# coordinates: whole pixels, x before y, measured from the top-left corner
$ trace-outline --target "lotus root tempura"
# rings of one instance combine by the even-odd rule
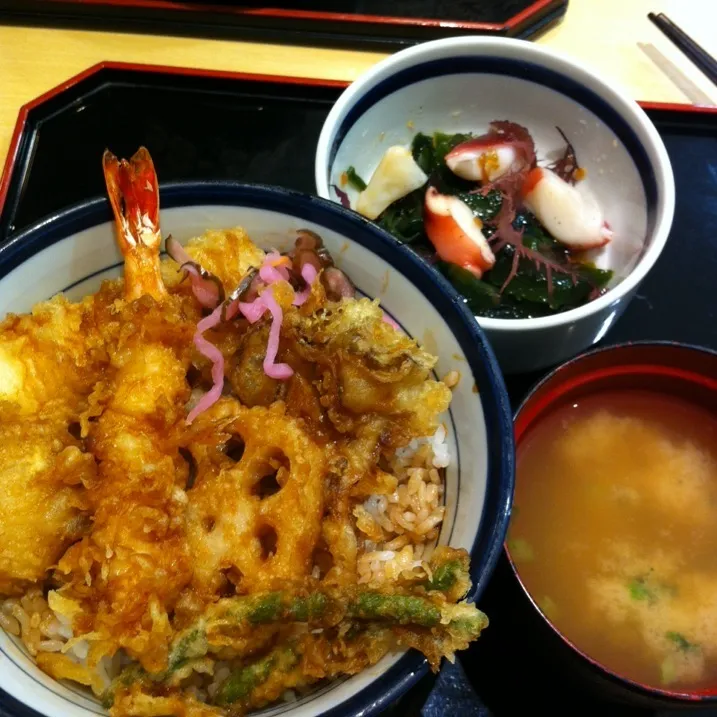
[[[472,603],[462,602],[470,588],[468,552],[436,545],[444,514],[444,472],[450,461],[443,418],[451,402],[451,388],[432,374],[437,360],[391,322],[376,301],[360,297],[314,231],[298,230],[285,252],[261,250],[240,227],[208,232],[184,245],[168,236],[164,244],[169,257],[161,262],[157,180],[150,156],[143,148],[128,162],[105,152],[103,167],[125,264],[123,278],[104,282],[98,292],[75,304],[56,296],[24,316],[7,316],[0,327],[0,627],[18,638],[47,674],[87,686],[115,715],[238,715],[282,699],[296,699],[322,681],[362,671],[389,653],[416,647],[434,667],[477,638],[488,620]]]
[[[672,397],[634,391],[594,394],[553,412],[531,430],[519,445],[515,508],[509,535],[510,552],[527,589],[557,628],[583,652],[618,674],[649,686],[665,689],[702,689],[717,685],[717,425],[717,419],[705,409]]]

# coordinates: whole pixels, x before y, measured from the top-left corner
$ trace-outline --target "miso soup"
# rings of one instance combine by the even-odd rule
[[[557,628],[584,653],[620,675],[649,686],[677,691],[717,687],[717,418],[708,411],[672,397],[637,391],[624,391],[591,396],[553,412],[529,430],[518,446],[516,492],[508,546],[526,589]]]

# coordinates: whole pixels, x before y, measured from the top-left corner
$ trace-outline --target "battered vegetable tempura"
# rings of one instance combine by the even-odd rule
[[[107,362],[107,351],[88,324],[94,303],[94,296],[78,304],[70,304],[62,296],[35,307],[31,315],[7,317],[0,325],[0,474],[3,488],[0,492],[0,594],[20,594],[32,583],[43,579],[70,543],[78,538],[89,524],[85,517],[89,508],[82,484],[95,470],[95,460],[80,451],[78,420],[88,404],[88,396]]]
[[[437,360],[387,321],[376,301],[355,298],[352,285],[312,231],[299,231],[293,251],[264,253],[239,228],[212,232],[183,246],[168,238],[169,259],[161,263],[157,178],[148,152],[141,148],[129,162],[105,153],[103,167],[125,265],[124,280],[105,282],[98,292],[75,305],[58,296],[24,316],[9,316],[0,326],[0,592],[0,625],[19,634],[47,674],[89,686],[115,715],[238,715],[280,699],[290,689],[300,696],[320,681],[361,671],[391,651],[416,647],[434,667],[478,637],[488,620],[474,605],[459,602],[471,588],[467,552],[435,545],[443,514],[442,456],[431,448],[446,436],[439,419],[450,403],[450,388],[431,377]],[[25,621],[18,616],[31,602],[40,617]]]

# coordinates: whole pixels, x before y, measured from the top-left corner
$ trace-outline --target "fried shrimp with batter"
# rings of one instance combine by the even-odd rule
[[[0,325],[0,481],[0,595],[20,594],[32,583],[43,579],[71,542],[82,535],[89,522],[86,518],[88,507],[81,479],[94,470],[94,457],[84,453],[76,435],[81,414],[86,409],[89,395],[107,360],[106,351],[88,323],[95,297],[89,297],[76,305],[59,296],[34,307],[30,315],[10,315]]]
[[[0,467],[0,595],[0,625],[18,635],[48,675],[88,686],[116,717],[234,717],[278,701],[290,691],[296,699],[332,678],[359,673],[392,651],[420,650],[434,668],[479,637],[488,620],[466,597],[471,586],[467,551],[436,545],[444,512],[444,470],[450,461],[443,415],[451,403],[451,389],[432,375],[438,360],[386,319],[377,301],[359,297],[316,233],[302,228],[288,252],[260,250],[241,228],[211,231],[184,244],[167,236],[168,259],[160,262],[159,192],[152,159],[143,147],[128,162],[105,152],[103,168],[125,274],[75,305],[60,296],[36,307],[31,315],[8,317],[0,327]]]
[[[184,536],[184,514],[187,501],[180,467],[183,461],[172,441],[173,427],[182,419],[190,391],[186,378],[197,311],[180,296],[169,295],[162,281],[159,262],[158,193],[155,174],[149,154],[140,150],[129,162],[120,162],[107,152],[103,161],[109,195],[116,216],[118,241],[125,258],[124,296],[103,304],[97,329],[112,348],[111,363],[92,394],[85,429],[87,446],[98,462],[97,477],[85,484],[93,516],[92,532],[65,554],[59,563],[58,574],[64,583],[59,594],[82,605],[82,628],[96,655],[113,654],[121,647],[147,667],[157,669],[164,663],[171,630],[168,616],[181,590],[191,577],[191,567]]]

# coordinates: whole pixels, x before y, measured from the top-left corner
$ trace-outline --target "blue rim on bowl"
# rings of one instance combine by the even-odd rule
[[[455,37],[430,42],[406,49],[378,63],[347,88],[334,105],[325,122],[318,141],[315,162],[315,182],[318,196],[332,198],[331,187],[334,160],[345,136],[363,115],[384,98],[411,85],[432,78],[460,74],[494,74],[519,78],[548,87],[582,105],[613,131],[632,158],[644,189],[647,207],[646,236],[651,238],[638,263],[620,283],[589,303],[554,315],[525,319],[501,319],[481,317],[480,321],[485,329],[514,333],[564,326],[604,310],[639,284],[657,261],[667,239],[673,218],[675,199],[674,177],[664,143],[644,111],[625,93],[596,77],[588,67],[570,57],[524,41],[509,38]],[[604,327],[606,332],[612,322],[611,318]]]
[[[397,246],[392,237],[360,216],[329,201],[288,190],[260,185],[249,185],[228,181],[167,184],[160,187],[160,206],[164,209],[188,206],[219,205],[260,209],[289,215],[323,226],[347,236],[388,262],[420,290],[442,315],[461,347],[475,378],[485,418],[488,456],[488,476],[483,511],[471,553],[472,600],[481,595],[500,555],[509,520],[514,481],[514,447],[511,409],[504,382],[493,352],[482,331],[453,288],[406,248]],[[109,204],[105,198],[96,198],[49,216],[14,236],[0,248],[0,279],[38,252],[73,234],[111,220]],[[370,685],[340,705],[324,713],[328,717],[365,717],[378,713],[392,703],[427,671],[427,663],[419,653],[408,652]]]

